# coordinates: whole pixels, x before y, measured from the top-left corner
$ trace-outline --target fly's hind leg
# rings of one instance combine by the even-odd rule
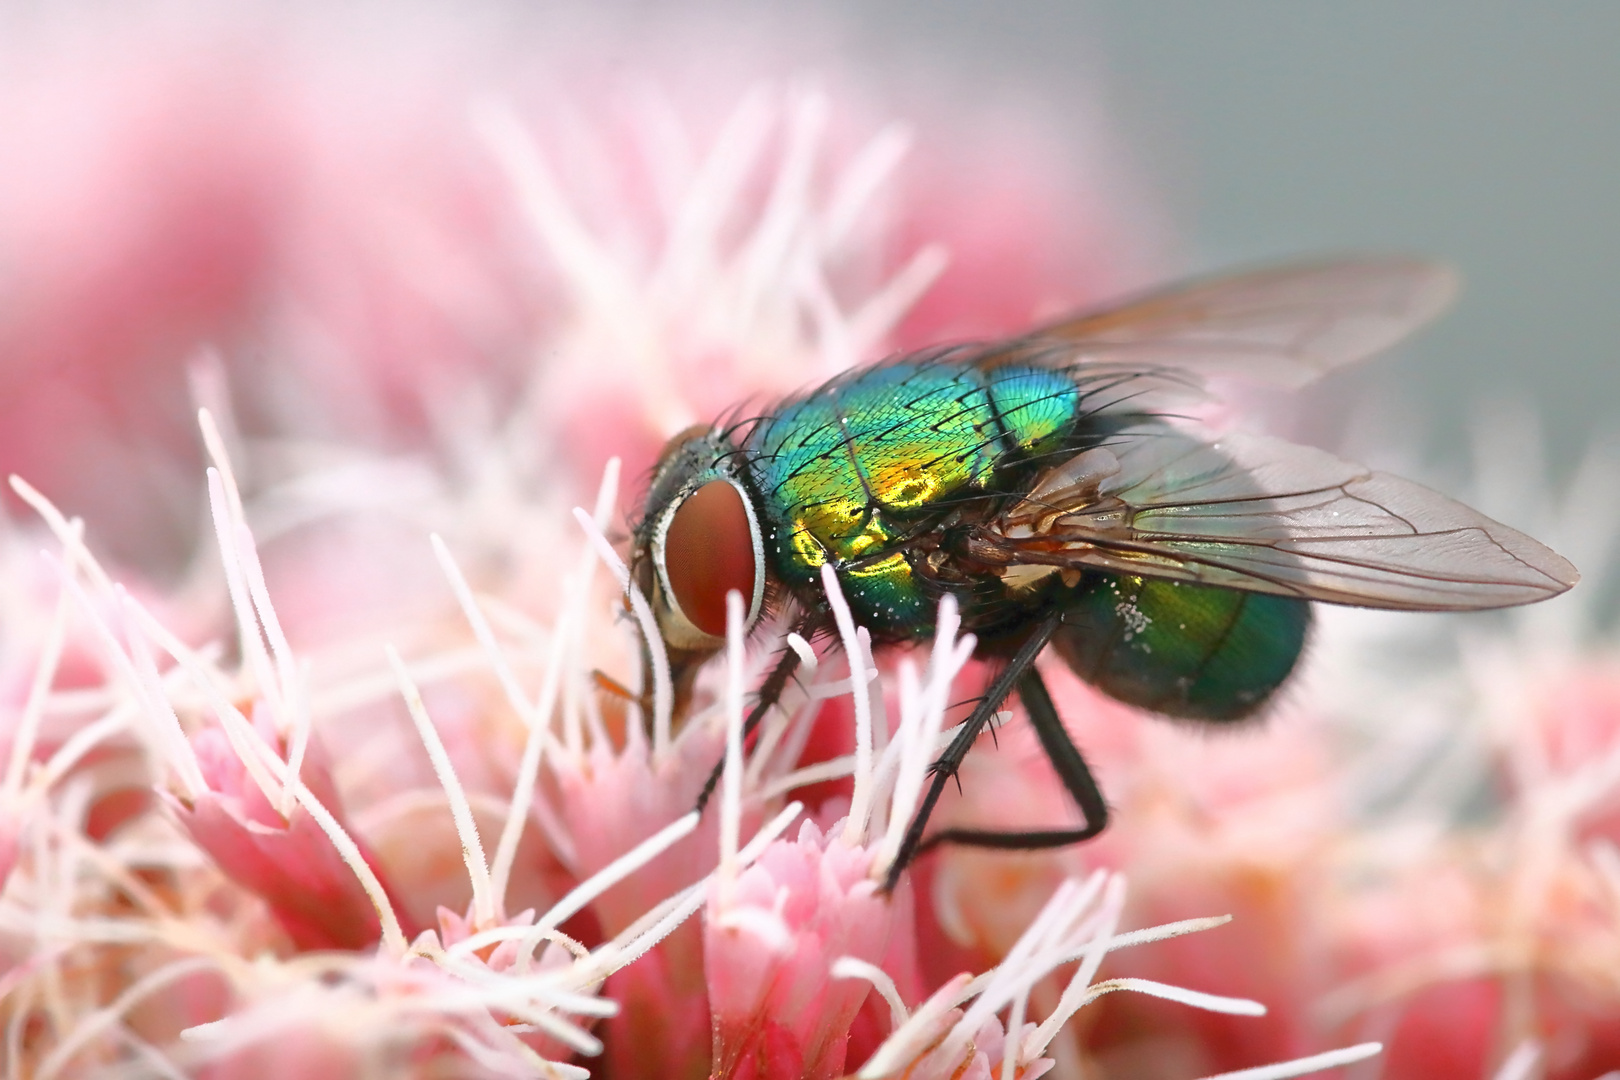
[[[1061,624],[1062,612],[1053,611],[1039,622],[995,680],[931,770],[932,780],[885,877],[884,890],[892,892],[904,870],[917,855],[942,842],[1008,849],[1029,849],[1067,845],[1096,835],[1106,824],[1106,807],[1086,765],[1064,729],[1034,663]],[[931,812],[981,732],[1015,688],[1024,701],[1047,756],[1086,817],[1086,826],[1077,829],[1013,832],[959,829],[944,830],[925,841],[922,835]]]
[[[1040,622],[997,678],[941,757],[932,766],[932,780],[885,879],[884,890],[892,893],[902,872],[916,856],[940,844],[951,843],[1006,850],[1031,850],[1064,846],[1093,838],[1105,828],[1108,815],[1105,801],[1081,754],[1070,739],[1034,662],[1061,624],[1061,613],[1053,612]],[[986,723],[1015,688],[1023,702],[1048,760],[1085,818],[1085,825],[1062,829],[1014,831],[946,829],[924,840],[922,833],[935,805]]]
[[[1048,760],[1085,819],[1085,825],[1061,829],[1017,831],[946,829],[932,835],[919,845],[918,854],[944,843],[1008,850],[1032,850],[1066,846],[1093,838],[1106,828],[1108,817],[1107,805],[1084,759],[1066,731],[1037,668],[1030,666],[1019,677],[1016,688]]]

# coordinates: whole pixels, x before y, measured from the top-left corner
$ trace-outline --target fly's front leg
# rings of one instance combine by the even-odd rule
[[[742,737],[745,743],[756,729],[769,709],[775,706],[802,662],[799,653],[790,646],[784,645],[783,650],[771,672],[760,686],[756,703],[746,718],[743,726]],[[701,815],[723,775],[725,762],[723,758],[712,771],[700,793],[694,807]],[[795,633],[806,627],[795,627]]]

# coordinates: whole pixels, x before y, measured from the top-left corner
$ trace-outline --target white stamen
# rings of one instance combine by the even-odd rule
[[[113,587],[112,580],[83,542],[83,522],[76,518],[70,521],[44,496],[19,476],[11,475],[8,481],[14,492],[39,514],[41,518],[63,546],[68,563],[76,566],[86,574],[98,591],[108,595]]]
[[[870,982],[888,1004],[891,1014],[891,1030],[897,1030],[909,1020],[908,1011],[892,977],[880,967],[855,957],[846,956],[838,959],[831,965],[830,974],[833,978],[860,978]]]
[[[1234,1015],[1263,1016],[1268,1011],[1263,1004],[1252,1000],[1215,995],[1186,989],[1150,980],[1135,978],[1121,978],[1097,983],[1087,987],[1082,1005],[1108,993],[1120,990],[1130,990],[1216,1012]]]
[[[222,476],[224,491],[229,500],[226,509],[230,518],[238,522],[245,521],[245,512],[238,485],[221,430],[207,407],[199,407],[197,415],[198,422],[208,456]]]
[[[744,786],[756,799],[764,777],[778,773],[785,763],[796,761],[803,748],[797,744],[806,722],[814,722],[810,710],[802,706],[789,714],[778,701],[778,707],[767,710],[761,720],[754,747],[746,762]],[[749,682],[753,681],[751,672]]]
[[[1124,897],[1124,878],[1116,874],[1109,882],[1101,919],[1082,956],[1080,965],[1066,986],[1057,1006],[1023,1046],[1021,1053],[1025,1060],[1032,1060],[1042,1054],[1064,1024],[1085,1004],[1092,1000],[1087,987],[1095,977],[1105,955],[1123,909]]]
[[[462,939],[443,949],[446,956],[457,958],[478,952],[489,946],[512,940],[519,940],[530,932],[530,924],[522,922],[516,922],[489,928]],[[582,959],[589,956],[589,949],[575,939],[554,929],[545,933],[542,938],[543,943],[557,945],[577,959]],[[532,910],[528,913],[532,918]]]
[[[696,811],[686,814],[614,860],[569,892],[541,917],[523,938],[520,955],[526,958],[537,948],[545,936],[604,892],[692,833],[700,822]]]
[[[251,600],[242,558],[237,550],[239,536],[231,516],[232,497],[217,468],[210,468],[207,474],[211,510],[228,592],[237,623],[240,650],[244,664],[252,674],[256,690],[271,703],[273,715],[279,719],[283,714],[280,704],[280,690]]]
[[[1284,1080],[1364,1060],[1382,1052],[1382,1043],[1369,1042],[1283,1063],[1223,1073],[1202,1078],[1202,1080]]]
[[[1611,891],[1613,901],[1616,907],[1620,909],[1620,848],[1607,839],[1596,838],[1587,845],[1586,852],[1595,869]]]
[[[897,852],[902,829],[908,822],[922,782],[922,776],[934,758],[920,744],[924,737],[922,729],[929,719],[919,673],[913,658],[905,656],[897,667],[898,692],[901,708],[901,720],[888,749],[878,762],[877,775],[888,781],[890,769],[896,774],[888,785],[889,795],[888,816],[871,872],[886,874]],[[890,852],[891,840],[896,850]]]
[[[150,717],[159,720],[155,731],[145,724],[138,730],[144,735],[154,735],[159,743],[158,756],[172,764],[182,788],[196,795],[207,788],[194,754],[165,695],[160,694],[156,700],[148,700],[149,686],[69,566],[77,566],[104,597],[116,604],[122,593],[83,543],[83,523],[77,519],[69,521],[48,499],[15,474],[9,480],[14,491],[37,512],[63,546],[65,565],[46,554],[46,560],[56,567],[65,591],[71,594],[83,609],[113,668],[119,671]]]
[[[843,755],[794,770],[763,784],[754,791],[754,797],[762,801],[767,801],[783,794],[803,787],[851,776],[855,767],[854,755]]]
[[[289,765],[296,772],[301,766],[303,753],[311,735],[311,722],[306,701],[300,691],[303,684],[301,666],[294,655],[282,629],[269,596],[254,540],[245,523],[238,521],[236,551],[241,562],[255,614],[269,645],[277,677],[277,693],[273,700],[281,705],[282,710],[274,715],[277,730],[289,743]],[[284,812],[292,804],[287,800],[284,804]]]
[[[592,519],[576,506],[573,512],[602,561],[607,566],[630,599],[633,613],[642,633],[644,644],[649,654],[654,677],[654,757],[666,755],[670,746],[673,700],[673,687],[667,651],[650,606],[640,589],[631,581],[628,569]]]
[[[293,702],[292,729],[287,734],[287,771],[295,777],[303,773],[303,760],[309,752],[309,739],[314,733],[314,717],[309,716],[309,661],[300,661],[296,667],[295,681],[287,686],[287,695]],[[282,812],[283,819],[292,809],[292,797],[286,797]]]
[[[649,284],[649,294],[656,299],[683,297],[707,274],[713,274],[720,257],[716,244],[734,210],[742,201],[738,196],[752,173],[770,132],[774,112],[762,87],[748,91],[726,121],[694,177],[670,225],[662,259]]]
[[[466,792],[455,772],[453,764],[427,712],[419,690],[394,647],[388,644],[385,650],[411,717],[438,779],[445,792],[460,842],[464,861],[471,882],[473,925],[481,929],[497,921],[497,897],[493,890],[484,849]]]
[[[444,1015],[463,1014],[476,1021],[491,1008],[496,1008],[527,1024],[583,1055],[594,1056],[601,1053],[602,1045],[599,1039],[553,1012],[556,1004],[549,1000],[537,1005],[531,1004],[524,998],[533,994],[536,988],[530,986],[526,995],[523,988],[503,985],[494,992],[458,992],[454,990],[437,989],[423,1011]],[[606,1004],[611,1015],[613,1003],[590,998],[598,1004]],[[601,1009],[592,1009],[590,1015],[602,1015]]]
[[[272,782],[290,787],[295,798],[331,841],[337,854],[350,868],[378,914],[383,946],[393,956],[403,955],[409,947],[386,891],[356,844],[331,813],[310,793],[300,777],[289,774],[288,767],[258,736],[253,727],[217,685],[196,654],[181,644],[132,598],[125,598],[125,608],[191,675],[196,685],[200,688],[250,775],[257,777],[259,763]]]
[[[112,711],[97,721],[74,731],[36,773],[29,786],[30,797],[48,790],[71,770],[92,750],[102,742],[126,730],[130,725],[136,707],[132,703]]]
[[[737,862],[740,869],[745,869],[758,859],[767,846],[779,838],[804,810],[803,803],[793,802],[784,807],[772,820],[759,830],[741,850],[738,854]]]
[[[831,564],[824,563],[821,568],[822,583],[836,622],[850,669],[850,680],[856,688],[852,692],[855,720],[855,764],[852,803],[843,834],[843,842],[852,847],[863,844],[873,795],[872,788],[873,747],[871,699],[865,676],[864,650],[860,647],[851,610],[842,592],[836,573]]]
[[[241,497],[223,441],[210,413],[204,408],[198,413],[205,441],[228,499],[228,514],[234,533],[233,551],[239,562],[257,624],[261,627],[275,666],[279,701],[289,702],[300,713],[296,696],[298,666],[270,599],[253,537],[247,526]],[[307,716],[287,716],[277,715],[278,729],[286,733],[308,723]]]
[[[579,702],[582,673],[577,670],[578,665],[570,665],[560,671],[559,681],[561,738],[560,743],[567,756],[567,760],[578,762],[585,759],[586,743],[584,711]],[[560,648],[571,649],[573,644],[559,643]],[[563,652],[565,663],[572,653]],[[640,645],[635,648],[639,661]],[[635,639],[640,640],[642,635],[637,634]]]
[[[217,967],[219,962],[209,957],[189,957],[168,964],[133,983],[110,1004],[91,1013],[68,1032],[39,1065],[34,1074],[37,1080],[50,1080],[74,1057],[100,1035],[120,1023],[128,1011],[165,987],[187,976]]]
[[[712,873],[694,885],[670,898],[636,921],[612,942],[598,950],[603,977],[610,971],[622,969],[650,950],[705,904],[708,886],[714,877]],[[804,810],[800,802],[790,804],[760,830],[738,853],[737,864],[739,871],[750,867],[771,843],[775,842]]]
[[[388,955],[403,955],[408,947],[401,925],[383,886],[353,840],[331,814],[297,777],[290,777],[290,785],[298,802],[328,837],[338,854],[354,873],[379,917],[382,944]]]
[[[110,883],[126,893],[135,906],[146,916],[161,919],[170,914],[173,905],[142,881],[137,870],[123,862],[114,850],[92,842],[81,832],[68,823],[79,818],[71,818],[67,820],[57,819],[51,821],[56,843],[72,847],[73,855]]]
[[[750,238],[744,243],[738,261],[742,291],[738,306],[744,321],[749,320],[763,299],[763,286],[776,283],[789,262],[807,220],[811,179],[829,107],[824,94],[807,90],[794,96],[786,134],[787,144],[764,209]]]
[[[722,908],[729,906],[730,890],[737,874],[737,855],[740,845],[743,764],[742,731],[744,723],[744,646],[743,641],[746,610],[741,593],[731,589],[727,594],[727,632],[725,701],[726,717],[726,750],[721,781],[719,815],[719,861],[716,873]]]
[[[1028,928],[1013,945],[1000,965],[988,973],[978,997],[953,1029],[953,1038],[966,1044],[989,1019],[1045,975],[1047,969],[1042,964],[1043,946],[1072,925],[1094,902],[1108,879],[1106,871],[1097,870],[1083,884],[1070,878],[1062,882]]]
[[[1185,920],[1121,934],[1117,934],[1102,941],[1101,946],[1104,952],[1112,952],[1120,949],[1154,942],[1222,926],[1232,921],[1232,916],[1225,915]],[[1055,966],[1083,959],[1093,946],[1089,943],[1084,949],[1064,954]]]
[[[190,1080],[173,1060],[146,1041],[141,1039],[126,1029],[120,1029],[116,1034],[124,1045],[133,1050],[136,1056],[150,1072],[150,1075],[168,1080]]]
[[[849,332],[848,322],[832,287],[821,267],[817,266],[814,251],[800,251],[795,273],[791,280],[800,302],[808,315],[812,330],[812,338],[817,343],[822,367],[830,372],[848,368],[860,358]]]
[[[818,704],[822,701],[849,693],[850,681],[846,679],[813,684],[803,688],[805,698],[790,715],[784,715],[781,709],[770,710],[765,721],[770,726],[750,759],[749,789],[757,801],[766,801],[760,789],[768,783],[766,779],[801,759],[812,736],[819,712]],[[875,681],[880,674],[875,669],[868,672],[869,681]],[[770,758],[762,757],[769,752]]]
[[[367,706],[392,701],[398,686],[389,670],[378,669],[361,672],[336,682],[323,685],[321,693],[311,704],[311,714],[317,721],[339,717]],[[480,672],[488,667],[489,659],[478,646],[474,645],[463,648],[451,649],[421,657],[415,664],[416,675],[419,685],[426,687],[473,672]]]
[[[955,597],[948,594],[941,599],[935,641],[931,652],[926,687],[917,687],[914,667],[908,691],[903,681],[901,724],[891,748],[899,760],[886,832],[874,858],[872,873],[883,876],[898,856],[906,831],[915,813],[929,769],[934,759],[955,678],[971,657],[977,641],[971,634],[952,640],[961,623]]]
[[[34,984],[23,982],[23,975],[32,973],[33,964],[20,964],[5,976],[0,978],[0,991],[4,991],[11,1014],[7,1022],[5,1043],[6,1063],[6,1076],[23,1077],[23,1033],[26,1021],[33,1015],[34,1001],[37,994]],[[56,955],[45,953],[52,960],[56,960]]]
[[[597,242],[576,215],[551,174],[537,145],[514,110],[503,101],[486,100],[473,103],[472,124],[494,153],[518,191],[520,204],[549,250],[562,264],[568,279],[583,290],[583,298],[606,310],[624,310],[635,291],[621,262]]]
[[[855,761],[854,755],[843,755],[794,770],[759,786],[753,793],[755,799],[763,802],[799,788],[852,775]],[[898,731],[895,740],[886,748],[874,772],[880,781],[893,770],[904,751]],[[933,748],[921,752],[930,761],[949,744],[962,725],[957,725],[939,734]],[[902,660],[900,667],[902,681],[907,661]]]
[[[1544,1056],[1544,1051],[1540,1041],[1533,1039],[1526,1039],[1520,1042],[1495,1073],[1492,1080],[1529,1080],[1535,1076]]]
[[[496,1047],[478,1039],[471,1033],[452,1027],[445,1033],[474,1063],[496,1075],[520,1075],[534,1069],[546,1080],[589,1080],[590,1071],[581,1067],[542,1059],[530,1048],[509,1032],[503,1031],[502,1046]],[[510,1056],[514,1053],[520,1058],[519,1062],[513,1062]]]
[[[790,631],[785,638],[785,643],[798,654],[804,674],[803,678],[807,680],[812,679],[818,670],[819,660],[810,644],[796,631]]]
[[[1256,1002],[1201,993],[1146,980],[1118,979],[1088,986],[1104,954],[1112,948],[1138,944],[1222,924],[1227,918],[1191,920],[1116,936],[1112,931],[1124,904],[1124,878],[1098,870],[1083,884],[1071,878],[1062,883],[998,967],[972,979],[962,975],[935,993],[893,1032],[857,1075],[866,1080],[892,1075],[923,1057],[947,1062],[959,1060],[987,1021],[1004,1008],[1009,1010],[1002,1051],[1002,1075],[1012,1075],[1042,1056],[1058,1030],[1079,1007],[1111,991],[1131,990],[1219,1012],[1241,1015],[1262,1015],[1265,1007]],[[1083,961],[1048,1020],[1025,1034],[1023,1020],[1029,995],[1036,985],[1062,965],[1077,959]],[[944,1015],[974,997],[973,1004],[944,1032]],[[1076,941],[1086,941],[1085,949],[1075,950]]]
[[[467,620],[495,672],[508,701],[525,726],[525,741],[491,871],[491,892],[498,907],[504,908],[505,897],[525,822],[533,809],[540,766],[557,703],[565,653],[572,644],[573,613],[580,605],[571,594],[551,641],[538,706],[531,706],[470,587],[444,541],[436,532],[429,537],[436,557]],[[597,522],[603,518],[602,505],[616,488],[618,458],[610,459],[598,497]],[[594,548],[588,543],[583,552],[581,574],[574,582],[587,582],[586,572],[595,559]],[[573,862],[572,842],[568,844],[567,862]]]
[[[857,1074],[859,1080],[882,1080],[900,1071],[925,1053],[937,1041],[948,1014],[973,980],[967,973],[960,973],[946,982],[917,1009],[902,1026],[894,1030]]]
[[[64,585],[89,617],[91,625],[113,667],[127,682],[147,721],[140,730],[157,741],[156,755],[173,767],[180,786],[194,797],[209,789],[201,768],[173,709],[155,676],[150,681],[132,659],[76,578],[61,563],[55,563]],[[113,596],[119,595],[116,586],[111,586]],[[154,683],[160,686],[155,697],[153,691]]]
[[[630,929],[593,953],[593,965],[580,965],[581,973],[589,972],[592,978],[599,979],[614,971],[621,970],[642,957],[706,904],[705,887],[710,879],[706,878],[664,901],[634,923]]]
[[[872,729],[874,755],[882,754],[890,743],[890,726],[887,710],[886,697],[880,686],[875,694],[867,691],[873,707]],[[864,669],[868,683],[877,681],[879,673],[872,646],[870,631],[865,627],[857,627],[857,638],[861,648]],[[882,790],[877,778],[874,774],[874,784],[873,803],[877,802]]]
[[[64,641],[71,593],[65,582],[59,590],[57,601],[43,640],[26,701],[16,726],[4,779],[0,783],[0,807],[15,803],[21,792],[27,766],[32,756],[46,701],[55,677]]]
[[[179,663],[209,698],[233,751],[237,754],[251,780],[272,806],[278,805],[285,789],[277,773],[286,771],[283,761],[262,740],[251,722],[216,684],[211,672],[194,653],[172,638],[153,616],[117,586],[125,615]],[[210,790],[173,708],[158,679],[147,641],[132,629],[127,636],[144,692],[143,700],[148,711],[175,742],[174,761],[184,783],[182,767],[195,767],[198,787],[191,792],[192,799]]]
[[[948,251],[943,245],[929,244],[917,251],[898,272],[893,275],[881,290],[869,298],[848,319],[848,336],[851,348],[859,355],[864,355],[875,349],[894,329],[945,271],[950,261]]]
[[[190,741],[164,687],[148,642],[138,630],[128,626],[129,616],[136,613],[137,604],[118,586],[117,590],[125,616],[127,645],[149,720],[153,721],[168,751],[167,759],[175,768],[183,787],[195,795],[208,788]],[[251,756],[243,755],[248,773],[273,806],[283,788]],[[227,732],[235,745],[237,733]]]
[[[854,225],[880,188],[885,184],[908,152],[912,142],[912,134],[909,128],[899,123],[891,123],[882,129],[861,148],[840,175],[826,209],[822,215],[822,241],[829,250],[836,250],[845,242]]]

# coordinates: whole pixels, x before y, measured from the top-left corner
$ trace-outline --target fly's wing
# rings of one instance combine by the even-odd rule
[[[1386,349],[1434,317],[1456,295],[1457,278],[1448,268],[1430,262],[1392,257],[1358,257],[1270,267],[1172,286],[1109,308],[1052,322],[1020,338],[990,346],[960,346],[931,353],[930,359],[969,363],[984,369],[1017,363],[1064,369],[1082,393],[1087,414],[1164,415],[1207,399],[1210,380],[1231,379],[1297,388],[1338,367]]]
[[[1388,257],[1361,257],[1277,266],[1171,286],[1102,311],[1063,319],[1035,330],[1023,341],[1048,345],[1050,358],[1089,362],[1100,376],[1104,366],[1123,372],[1182,373],[1196,383],[1210,377],[1239,377],[1286,387],[1298,387],[1335,368],[1385,350],[1434,317],[1451,301],[1457,290],[1457,278],[1449,268],[1425,261]]]
[[[1269,437],[1234,434],[1206,443],[1160,423],[1130,429],[1044,473],[1028,496],[993,521],[979,526],[973,543],[983,555],[1013,563],[1101,569],[1358,606],[1410,610],[1472,610],[1527,604],[1565,592],[1579,579],[1575,567],[1537,541],[1419,484],[1342,461],[1328,453]]]

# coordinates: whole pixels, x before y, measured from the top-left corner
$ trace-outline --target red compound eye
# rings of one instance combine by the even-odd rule
[[[726,631],[726,597],[728,590],[737,589],[751,607],[758,573],[749,513],[737,488],[726,480],[715,480],[701,486],[679,505],[672,516],[663,541],[664,568],[673,603],[697,631],[722,638]]]

